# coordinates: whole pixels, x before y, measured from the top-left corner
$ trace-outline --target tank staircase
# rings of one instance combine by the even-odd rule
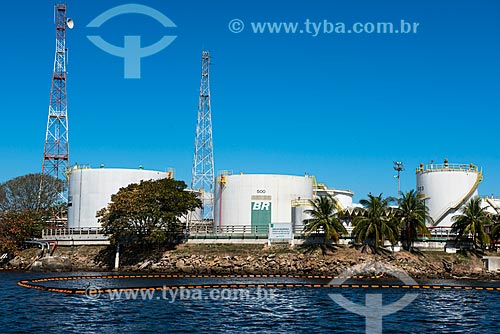
[[[451,212],[457,210],[465,204],[471,197],[477,189],[480,182],[482,182],[483,178],[482,171],[479,171],[476,180],[467,194],[456,202],[451,204],[446,208],[443,211],[439,216],[438,214],[438,218],[434,220],[434,222],[433,226],[438,226],[441,221]]]

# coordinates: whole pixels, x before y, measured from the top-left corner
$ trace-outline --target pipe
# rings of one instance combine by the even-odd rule
[[[26,241],[23,243],[30,244],[35,244],[40,246],[41,248],[41,252],[38,257],[43,257],[44,250],[45,246],[46,243],[37,241]]]
[[[52,256],[55,251],[55,250],[57,246],[57,240],[53,241],[48,241],[48,244],[51,245],[52,245],[50,249],[50,251],[49,255]]]
[[[114,269],[117,270],[119,269],[119,265],[120,251],[120,244],[117,244],[115,259],[115,264]]]
[[[220,190],[220,194],[219,215],[219,228],[221,234],[222,232],[222,199],[223,185],[221,181]]]

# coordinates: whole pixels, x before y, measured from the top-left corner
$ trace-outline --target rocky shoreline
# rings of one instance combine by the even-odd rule
[[[286,247],[278,247],[268,248],[261,245],[181,245],[176,249],[140,259],[122,258],[120,272],[136,272],[205,275],[300,275],[339,276],[353,267],[368,264],[366,275],[387,275],[383,268],[393,268],[406,273],[411,277],[417,279],[476,279],[489,280],[500,279],[500,273],[491,273],[485,269],[481,258],[474,255],[451,254],[430,252],[417,255],[406,252],[401,252],[385,255],[363,253],[359,250],[340,247],[336,251],[324,253],[320,250],[293,249]],[[30,249],[23,251],[10,261],[10,267],[25,270],[58,272],[69,271],[90,271],[94,272],[111,271],[109,251],[106,259],[106,247],[79,246],[81,247],[59,247],[52,257],[37,260],[37,249]]]

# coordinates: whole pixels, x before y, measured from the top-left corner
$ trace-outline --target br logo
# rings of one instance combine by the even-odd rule
[[[119,47],[109,43],[100,36],[91,35],[86,37],[95,45],[104,51],[112,55],[119,57],[124,58],[124,78],[138,79],[141,75],[141,58],[153,55],[161,51],[171,44],[175,40],[177,36],[164,36],[157,42],[146,47],[141,47],[141,36],[124,36],[124,47]],[[150,7],[138,4],[127,4],[114,7],[102,13],[91,21],[86,27],[95,28],[99,27],[113,17],[125,14],[142,14],[153,18],[167,28],[177,26],[166,16],[157,10]]]
[[[382,334],[382,323],[383,317],[397,312],[403,309],[411,303],[417,298],[417,294],[407,293],[397,301],[386,305],[383,304],[382,294],[367,293],[365,297],[365,305],[360,305],[349,300],[341,294],[329,294],[330,298],[343,308],[351,312],[362,316],[366,319],[365,323],[366,333],[375,334]],[[348,279],[356,275],[367,274],[375,272],[379,273],[383,272],[397,278],[405,284],[410,286],[417,284],[408,274],[392,266],[377,262],[371,262],[357,265],[344,271],[336,278],[328,283],[333,286],[340,286]]]
[[[270,206],[271,202],[253,202],[252,205],[252,210],[255,211],[268,211],[270,210]]]

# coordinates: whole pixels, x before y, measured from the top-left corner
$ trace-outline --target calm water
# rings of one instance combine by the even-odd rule
[[[359,289],[348,289],[342,290],[299,288],[276,289],[266,300],[262,290],[248,289],[249,298],[216,295],[211,299],[208,290],[202,291],[205,295],[173,300],[171,295],[159,293],[149,300],[136,300],[126,299],[112,300],[104,296],[93,300],[84,296],[71,296],[23,288],[16,286],[17,280],[51,276],[47,274],[0,272],[0,296],[2,303],[2,318],[0,322],[0,333],[152,333],[183,333],[187,332],[226,333],[256,332],[263,333],[365,333],[365,319],[342,308],[329,298],[328,293],[340,293],[347,298],[360,304],[364,303],[367,291]],[[438,290],[417,290],[418,295],[414,302],[401,311],[383,318],[383,333],[500,333],[500,291]],[[399,290],[378,290],[368,290],[372,293],[383,293],[384,304],[397,300],[407,291]],[[79,287],[91,284],[104,288],[109,281],[73,282],[59,283]],[[138,280],[113,282],[113,286],[120,285],[138,285]],[[468,284],[461,281],[434,281],[429,284]],[[486,286],[499,286],[500,282],[475,283]],[[187,280],[177,280],[176,284],[191,282]],[[52,286],[58,283],[50,282]]]

